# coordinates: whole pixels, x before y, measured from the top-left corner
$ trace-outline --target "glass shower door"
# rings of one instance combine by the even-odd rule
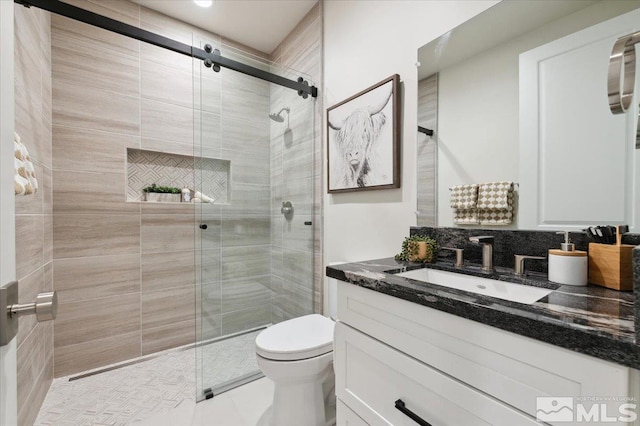
[[[204,399],[260,377],[255,355],[255,337],[261,330],[280,321],[313,312],[313,116],[314,100],[299,98],[296,92],[228,69],[215,72],[198,61],[194,66],[194,85],[196,180],[193,196],[196,203],[196,330],[197,400]],[[294,79],[299,75],[277,69],[267,60],[246,54],[232,47],[208,40],[224,56]],[[292,205],[291,209],[282,208],[287,201]]]

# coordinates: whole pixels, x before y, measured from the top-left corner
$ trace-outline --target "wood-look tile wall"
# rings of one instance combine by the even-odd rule
[[[215,73],[187,57],[60,17],[52,16],[53,119],[53,286],[59,293],[60,306],[55,326],[55,377],[64,376],[194,342],[196,325],[196,294],[202,287],[205,300],[199,300],[197,315],[204,314],[203,339],[270,322],[271,296],[270,276],[268,135],[269,85],[230,71]],[[232,180],[231,204],[227,206],[197,206],[187,204],[153,205],[126,202],[126,148],[144,149],[183,155],[197,155],[231,160]],[[205,42],[221,47],[238,45],[125,0],[73,0],[69,3],[190,44]],[[202,232],[195,222],[197,212],[209,226]]]
[[[34,8],[28,9],[19,5],[15,5],[15,127],[28,149],[34,165],[40,189],[35,195],[16,196],[16,275],[19,281],[19,298],[22,303],[34,301],[38,293],[52,290],[52,149],[51,122],[51,61],[50,52],[51,38],[49,14]],[[53,379],[53,326],[51,322],[37,323],[34,316],[20,318],[20,326],[17,338],[18,418],[19,425],[32,425]]]
[[[273,113],[286,106],[290,106],[290,132],[284,134],[286,123],[271,123],[271,233],[273,247],[271,259],[272,265],[272,285],[279,295],[273,309],[272,320],[276,322],[312,312],[322,312],[323,288],[324,277],[322,251],[322,196],[324,189],[322,181],[323,142],[322,137],[322,97],[303,100],[294,92],[272,85],[270,106]],[[277,64],[300,72],[322,91],[322,2],[318,2],[273,52],[270,58]],[[292,221],[285,220],[280,212],[282,201],[293,202],[296,211]],[[312,226],[303,225],[305,221],[312,221]],[[295,79],[299,75],[290,75]]]
[[[434,74],[418,82],[418,125],[435,131],[433,136],[428,136],[420,133],[418,137],[417,150],[417,207],[419,212],[417,219],[417,226],[436,226],[437,218],[437,124],[438,100],[438,75]]]

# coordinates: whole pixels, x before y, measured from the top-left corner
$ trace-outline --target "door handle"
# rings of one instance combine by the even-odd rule
[[[56,291],[42,293],[38,294],[35,302],[24,304],[18,304],[18,282],[14,281],[0,288],[0,347],[8,344],[16,335],[18,331],[19,321],[19,317],[29,315],[35,315],[38,322],[54,320],[57,315],[58,300]]]
[[[401,399],[395,400],[395,408],[397,409],[420,425],[423,426],[432,426],[432,425],[413,412],[407,408],[405,403]]]

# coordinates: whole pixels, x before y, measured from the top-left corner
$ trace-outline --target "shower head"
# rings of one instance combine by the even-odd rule
[[[275,113],[271,113],[269,116],[273,121],[278,122],[282,122],[284,121],[284,117],[281,115],[284,111],[285,112],[288,114],[290,112],[290,108],[288,107],[283,107],[277,114]]]

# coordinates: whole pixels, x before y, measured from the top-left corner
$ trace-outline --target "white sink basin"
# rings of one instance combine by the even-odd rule
[[[554,290],[525,285],[466,275],[431,269],[418,269],[410,271],[396,274],[396,275],[416,280],[448,287],[496,298],[527,304],[532,304],[550,294]]]

